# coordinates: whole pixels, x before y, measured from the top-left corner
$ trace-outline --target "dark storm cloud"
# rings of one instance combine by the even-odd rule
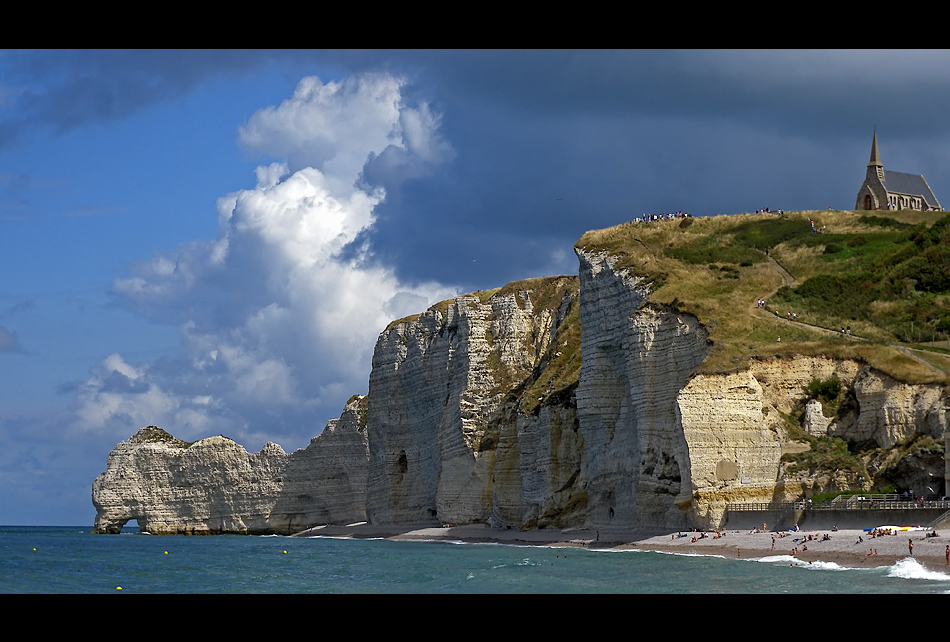
[[[396,265],[400,278],[417,279],[444,273],[468,290],[544,273],[552,248],[569,248],[584,231],[613,225],[642,214],[681,210],[697,215],[725,214],[765,207],[791,209],[849,208],[865,171],[872,130],[877,125],[886,164],[899,171],[924,172],[936,192],[950,121],[941,105],[950,92],[946,52],[697,51],[437,52],[412,51],[381,54],[410,79],[407,94],[418,91],[442,113],[445,136],[458,151],[456,158],[431,180],[405,182],[378,207],[379,222],[366,236],[379,259]],[[373,181],[372,165],[363,178]]]
[[[3,71],[0,88],[4,90],[7,116],[0,123],[0,149],[37,127],[49,128],[58,135],[85,125],[122,119],[148,106],[184,96],[210,78],[227,75],[242,75],[262,69],[275,60],[292,60],[300,54],[290,51],[264,52],[260,51],[174,50],[144,51],[89,50],[71,51],[56,50],[52,51],[8,51],[0,55],[0,67]]]
[[[880,125],[891,118],[904,124],[894,130],[902,135],[923,127],[944,134],[950,125],[941,106],[950,93],[947,72],[950,53],[929,51],[753,51],[651,50],[645,51],[553,51],[383,52],[397,69],[417,70],[409,75],[426,87],[439,86],[443,100],[462,100],[478,106],[501,105],[510,113],[523,112],[535,116],[549,114],[634,115],[756,119],[787,131],[816,128],[837,134],[862,132],[876,122]]]
[[[496,105],[511,114],[677,115],[685,117],[760,118],[789,126],[805,123],[837,132],[865,130],[867,121],[882,123],[900,113],[898,134],[914,132],[913,121],[923,121],[945,133],[948,123],[941,106],[948,96],[946,52],[788,51],[446,51],[111,51],[102,51],[15,51],[2,54],[3,85],[18,116],[3,125],[45,124],[60,132],[82,125],[121,118],[147,105],[183,96],[211,77],[255,72],[276,61],[319,64],[350,72],[384,69],[407,75],[419,91],[435,95],[447,104],[457,100],[481,107]]]

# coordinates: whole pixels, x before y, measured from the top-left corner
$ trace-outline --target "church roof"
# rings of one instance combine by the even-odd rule
[[[918,195],[922,196],[927,205],[933,208],[939,207],[939,204],[922,175],[917,175],[887,170],[885,170],[885,176],[884,185],[888,192],[910,195]]]

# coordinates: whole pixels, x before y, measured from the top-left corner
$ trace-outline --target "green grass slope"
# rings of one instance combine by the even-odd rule
[[[950,215],[937,212],[856,212],[831,210],[770,214],[751,214],[625,223],[615,227],[586,233],[575,246],[586,251],[605,251],[617,257],[619,266],[650,279],[656,288],[651,298],[696,315],[710,330],[712,348],[702,371],[721,372],[745,367],[750,359],[780,354],[821,355],[836,358],[860,358],[898,379],[913,383],[950,382]],[[764,311],[755,304],[760,298],[768,301]],[[850,327],[850,335],[839,330]]]

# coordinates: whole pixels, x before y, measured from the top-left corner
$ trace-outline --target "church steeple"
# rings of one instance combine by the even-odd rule
[[[943,211],[933,192],[922,175],[890,171],[890,186],[885,181],[885,175],[879,152],[875,126],[872,141],[870,159],[866,167],[865,179],[857,194],[855,210],[896,210]],[[950,480],[950,471],[947,478]]]
[[[874,132],[872,144],[870,160],[867,166],[870,173],[872,167],[875,168],[878,178],[882,181],[884,181],[883,163],[880,160],[876,135],[876,129]]]

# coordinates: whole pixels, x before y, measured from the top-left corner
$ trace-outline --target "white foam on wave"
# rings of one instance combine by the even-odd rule
[[[456,540],[432,538],[412,538],[390,539],[386,537],[375,537],[373,538],[349,538],[352,539],[379,540],[387,540],[395,542],[405,542],[426,543],[447,544],[464,546],[484,544],[480,542],[470,542],[462,540]],[[486,545],[493,545],[494,543],[485,542]]]
[[[769,556],[758,558],[754,558],[753,561],[772,563],[777,562],[800,562],[796,557],[789,555],[775,555],[773,556]]]
[[[637,552],[652,553],[664,555],[669,555],[685,557],[703,557],[725,559],[729,559],[723,555],[704,553],[670,551],[634,550],[620,551],[623,552]]]
[[[842,566],[833,562],[825,562],[818,560],[811,562],[804,561],[794,556],[784,554],[757,558],[753,558],[752,561],[777,564],[777,563],[788,564],[801,568],[812,570],[839,571],[868,570],[867,568],[851,567]]]
[[[950,574],[930,570],[924,567],[914,559],[908,557],[900,560],[888,569],[887,577],[891,577],[903,579],[918,579],[938,581],[950,581]]]
[[[855,570],[853,567],[845,567],[833,562],[825,562],[817,560],[815,562],[805,563],[803,567],[814,570],[830,570],[834,571]]]

